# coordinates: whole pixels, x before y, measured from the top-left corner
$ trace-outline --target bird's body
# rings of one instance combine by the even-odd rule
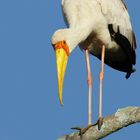
[[[99,120],[98,122],[99,126],[99,130],[102,123],[102,83],[104,72],[104,62],[111,67],[120,71],[126,72],[126,78],[130,78],[129,77],[133,71],[134,72],[133,66],[136,62],[136,57],[135,53],[136,45],[135,35],[132,28],[131,23],[127,9],[124,0],[62,0],[62,9],[65,21],[68,27],[63,29],[60,29],[55,32],[52,37],[52,43],[56,51],[56,55],[58,76],[58,84],[59,96],[61,104],[63,104],[62,99],[62,91],[64,75],[68,57],[71,52],[79,45],[82,50],[85,50],[86,54],[86,61],[88,74],[89,96],[89,109],[88,113],[89,117],[88,122],[89,126],[91,123],[91,112],[91,108],[92,79],[89,60],[88,53],[92,54],[101,60],[101,69],[99,77],[100,78],[99,111]]]
[[[125,72],[129,75],[134,71],[132,67],[133,64],[135,64],[135,52],[136,44],[134,32],[133,32],[129,16],[125,5],[123,1],[124,0],[62,0],[62,7],[65,20],[69,28],[65,29],[61,29],[57,31],[54,35],[55,36],[62,36],[57,38],[57,37],[52,39],[52,42],[56,43],[61,37],[62,39],[60,40],[66,40],[67,43],[70,48],[70,52],[71,51],[78,45],[79,45],[81,49],[87,49],[88,47],[89,52],[100,59],[102,45],[105,45],[106,51],[105,59],[105,63],[114,68],[121,71]],[[112,28],[113,32],[111,33],[110,28],[109,30],[109,25],[113,27]],[[116,42],[116,38],[115,36],[118,32],[118,39]],[[122,40],[123,44],[119,42],[121,42]],[[128,54],[133,54],[131,55]]]

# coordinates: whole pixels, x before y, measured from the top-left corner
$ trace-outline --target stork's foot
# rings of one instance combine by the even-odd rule
[[[99,118],[96,124],[98,125],[98,130],[100,130],[103,123],[103,117],[99,117]]]
[[[93,126],[94,126],[98,123],[94,124],[93,124],[86,126],[88,127],[81,127],[83,128],[79,127],[74,127],[70,129],[78,130],[79,132],[79,136],[81,136],[86,133],[87,130]]]
[[[74,127],[70,129],[78,130],[79,132],[79,136],[81,136],[86,133],[86,131],[92,127],[93,126],[98,125],[98,130],[100,130],[103,123],[103,117],[99,117],[98,121],[94,124],[89,125],[86,127]]]

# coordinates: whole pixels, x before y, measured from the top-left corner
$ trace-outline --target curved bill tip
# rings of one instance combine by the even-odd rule
[[[63,79],[61,79],[62,77],[59,73],[58,75],[58,94],[60,102],[61,105],[64,106],[63,99],[63,82],[64,80],[63,81],[64,78],[63,76]]]

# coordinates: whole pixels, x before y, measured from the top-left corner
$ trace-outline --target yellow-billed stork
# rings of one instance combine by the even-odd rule
[[[86,60],[88,75],[89,94],[88,117],[88,125],[90,126],[92,122],[91,116],[92,114],[92,79],[90,67],[89,57],[89,53],[95,56],[101,60],[101,70],[99,76],[100,82],[99,105],[99,118],[98,123],[99,129],[102,124],[102,82],[104,75],[104,62],[108,65],[113,68],[126,73],[126,79],[136,70],[132,67],[136,62],[136,57],[135,52],[136,44],[135,35],[132,29],[130,18],[125,4],[123,0],[62,0],[62,9],[65,20],[68,26],[67,28],[57,30],[53,35],[51,40],[55,50],[56,54],[56,58],[58,78],[58,88],[60,103],[63,104],[62,97],[63,81],[68,58],[71,52],[79,45],[82,50],[85,50]]]

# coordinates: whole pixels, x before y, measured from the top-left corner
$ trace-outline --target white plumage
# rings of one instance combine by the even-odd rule
[[[113,61],[114,62],[121,63],[125,63],[125,61],[127,61],[126,51],[125,53],[120,46],[120,44],[113,39],[112,40],[111,35],[108,28],[108,25],[111,24],[113,29],[115,33],[117,32],[119,27],[120,34],[127,38],[133,49],[133,50],[128,49],[133,53],[133,57],[129,59],[135,59],[135,55],[133,51],[136,47],[135,39],[130,20],[126,7],[124,4],[123,0],[62,0],[62,8],[64,16],[64,18],[69,28],[57,30],[54,34],[52,38],[52,44],[55,44],[60,41],[65,40],[69,47],[71,53],[76,46],[80,45],[81,48],[84,49],[88,48],[89,52],[99,58],[101,53],[101,48],[103,44],[105,45],[106,49],[106,55],[105,62],[112,67],[116,69],[130,73],[133,72],[132,67],[131,70],[127,70],[128,65],[124,68],[118,68],[118,66],[112,66]],[[134,64],[133,62],[131,65]]]
[[[135,36],[131,24],[130,19],[124,0],[62,0],[62,9],[65,21],[68,27],[64,29],[60,29],[55,32],[52,37],[52,44],[57,46],[55,49],[64,48],[68,48],[70,54],[78,44],[82,50],[86,50],[93,55],[102,60],[102,64],[101,68],[100,79],[101,83],[100,84],[100,104],[99,123],[101,123],[102,113],[102,90],[103,68],[103,64],[104,62],[111,67],[120,71],[126,72],[126,79],[134,72],[133,66],[136,62],[136,57],[135,53],[136,43]],[[90,76],[90,69],[88,59],[88,55],[86,54],[87,65],[88,73]],[[91,112],[91,102],[89,105],[89,115]],[[66,45],[66,47],[63,47],[63,44],[57,42],[64,42],[64,46]],[[89,76],[87,79],[92,81]],[[88,84],[91,86],[91,83]],[[103,49],[105,46],[105,50]]]

